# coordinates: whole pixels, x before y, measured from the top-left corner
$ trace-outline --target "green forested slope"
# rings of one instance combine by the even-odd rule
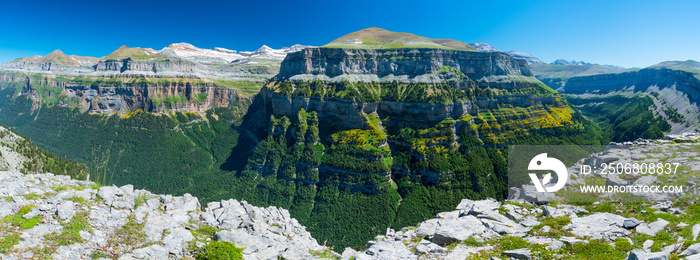
[[[132,112],[126,115],[95,115],[80,112],[76,109],[55,106],[32,109],[32,101],[24,95],[11,99],[14,89],[7,88],[0,93],[3,99],[0,103],[2,109],[0,120],[22,134],[29,136],[38,144],[51,152],[87,163],[91,168],[90,175],[92,179],[104,184],[133,184],[137,187],[164,193],[181,193],[188,192],[193,184],[194,173],[204,172],[219,168],[229,157],[232,149],[237,143],[238,132],[232,127],[239,118],[243,110],[238,108],[222,108],[210,110],[207,115],[209,122],[205,121],[198,115],[177,113],[170,116],[159,116],[142,112]]]
[[[650,97],[643,95],[617,95],[601,97],[589,97],[587,98],[572,96],[567,97],[573,105],[579,106],[581,111],[595,122],[597,122],[603,130],[605,138],[613,141],[620,142],[634,140],[638,138],[653,139],[663,138],[665,132],[671,131],[671,127],[668,122],[661,117],[654,114],[655,105],[653,101]]]
[[[0,126],[0,146],[4,148],[0,154],[0,160],[1,170],[16,170],[25,173],[53,173],[59,175],[67,175],[75,179],[83,180],[87,178],[89,171],[86,165],[73,160],[50,153],[40,147],[34,143],[28,138],[18,134],[17,132],[11,130],[6,126]]]

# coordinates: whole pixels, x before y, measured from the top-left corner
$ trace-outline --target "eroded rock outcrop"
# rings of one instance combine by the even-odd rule
[[[476,201],[464,199],[455,211],[439,213],[435,218],[424,221],[413,227],[407,227],[397,231],[389,229],[386,234],[378,236],[367,244],[363,250],[357,251],[347,248],[342,255],[343,259],[349,259],[354,256],[358,259],[500,259],[504,258],[519,259],[558,259],[566,256],[576,258],[588,254],[603,257],[599,252],[588,252],[594,248],[606,248],[605,256],[615,259],[669,259],[672,255],[689,259],[700,257],[700,244],[688,244],[686,238],[678,237],[677,242],[645,240],[644,245],[635,243],[640,237],[649,237],[645,233],[624,228],[626,218],[615,213],[605,212],[589,212],[581,207],[561,204],[555,206],[536,206],[528,203],[510,201],[502,202],[491,199]],[[569,211],[578,213],[571,215],[548,216],[541,214],[547,211]],[[667,218],[685,218],[689,216],[680,214]],[[656,248],[649,246],[661,242],[664,246]],[[679,224],[679,229],[689,229],[688,225]],[[523,218],[517,219],[508,219],[515,214]],[[535,225],[527,223],[535,219]],[[518,227],[523,230],[504,227]],[[448,228],[450,232],[441,232]]]
[[[291,218],[287,210],[272,207],[264,208],[255,207],[245,202],[230,200],[210,203],[202,209],[197,198],[187,194],[183,196],[157,195],[144,190],[134,189],[133,185],[99,187],[88,181],[76,181],[67,176],[59,176],[51,174],[26,174],[2,171],[0,175],[0,197],[8,199],[0,201],[0,218],[11,217],[19,218],[18,222],[0,223],[0,234],[6,238],[12,238],[9,245],[4,243],[0,259],[12,259],[16,257],[35,258],[51,256],[55,259],[81,259],[89,255],[125,259],[166,259],[192,257],[200,249],[212,241],[234,242],[238,247],[244,247],[243,253],[244,259],[307,259],[314,258],[312,252],[327,251],[295,219]]]
[[[212,83],[177,81],[122,80],[112,82],[90,81],[86,83],[78,81],[59,81],[46,77],[35,78],[10,74],[0,74],[0,87],[4,88],[13,87],[19,88],[16,95],[27,95],[36,103],[56,102],[58,106],[77,107],[86,112],[108,114],[116,112],[126,112],[140,110],[153,113],[160,114],[166,110],[184,112],[203,112],[212,108],[241,105],[251,101],[235,89],[220,87]]]
[[[568,93],[580,94],[597,90],[602,93],[621,90],[628,88],[634,87],[633,89],[638,92],[642,92],[650,87],[655,86],[661,89],[675,86],[677,90],[687,94],[692,103],[700,101],[700,79],[696,78],[693,73],[678,70],[664,69],[643,69],[638,71],[615,74],[605,74],[588,76],[574,77],[567,80],[565,85],[563,85],[563,90]]]

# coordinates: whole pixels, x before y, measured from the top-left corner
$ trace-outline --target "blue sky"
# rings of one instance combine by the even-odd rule
[[[0,11],[0,23],[4,25],[0,37],[0,63],[22,56],[44,55],[58,48],[69,54],[100,57],[105,56],[122,45],[160,49],[174,42],[188,42],[203,48],[223,47],[236,50],[254,50],[264,44],[276,48],[298,44],[321,45],[350,32],[374,26],[394,31],[408,32],[432,38],[451,38],[467,42],[487,42],[503,51],[516,50],[528,53],[548,62],[560,58],[631,67],[644,67],[668,60],[700,60],[700,1],[471,1],[418,1],[408,0],[392,2],[363,1],[225,1],[209,0],[187,1],[93,1],[55,1],[28,0],[24,1],[5,1]]]

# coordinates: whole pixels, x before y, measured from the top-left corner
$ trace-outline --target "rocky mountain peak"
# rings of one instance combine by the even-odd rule
[[[312,46],[304,45],[296,44],[295,44],[290,47],[288,47],[288,52],[294,52],[302,50],[306,48],[314,47]]]
[[[79,66],[82,64],[77,60],[70,57],[60,50],[57,49],[45,56],[36,56],[28,58],[24,58],[23,60],[33,62],[37,62],[48,63],[46,62],[59,63],[64,65],[75,66]]]
[[[139,60],[148,60],[164,58],[167,56],[160,55],[154,50],[150,48],[130,47],[124,45],[119,48],[107,56],[102,58],[102,60],[117,59],[133,58]]]
[[[200,49],[191,44],[182,42],[183,43],[174,43],[169,45],[168,48],[176,50],[196,50]]]
[[[498,52],[500,51],[496,48],[486,43],[482,42],[477,42],[473,43],[469,43],[468,45],[479,51],[486,52]]]
[[[550,64],[561,65],[577,65],[579,66],[592,65],[592,63],[590,63],[582,61],[570,60],[558,59],[553,62]]]
[[[688,60],[684,61],[670,61],[662,62],[658,64],[651,66],[651,68],[658,68],[679,69],[689,69],[700,70],[700,62],[693,60]]]
[[[529,54],[523,52],[515,51],[508,51],[507,53],[512,56],[516,58],[519,58],[524,59],[530,64],[534,64],[545,63],[543,62],[537,58]]]
[[[145,48],[122,46],[103,58],[87,57],[72,55],[68,56],[58,50],[44,57],[39,56],[17,59],[0,65],[0,72],[13,72],[49,74],[71,77],[77,76],[102,77],[113,77],[123,75],[130,77],[136,75],[148,77],[157,76],[173,78],[200,78],[211,79],[264,81],[278,73],[280,64],[287,54],[298,51],[312,46],[300,45],[275,49],[265,45],[255,51],[247,52],[238,52],[234,50],[218,47],[211,49],[200,48],[189,43],[173,43],[162,49],[157,51],[151,48]],[[131,57],[126,67],[122,61]]]
[[[454,49],[468,51],[476,51],[475,49],[463,42],[451,39],[435,39],[424,37],[409,33],[399,32],[395,32],[376,27],[371,27],[362,30],[347,34],[323,46],[330,48],[347,48],[370,49],[385,49],[408,48],[424,48],[447,49]]]
[[[123,45],[121,46],[116,50],[115,49],[115,53],[116,51],[120,51],[129,49],[131,48],[125,45]]]
[[[253,55],[258,54],[262,54],[269,53],[273,51],[275,51],[274,50],[266,45],[264,45],[260,47],[260,48],[253,52]]]
[[[53,57],[62,56],[67,57],[67,56],[64,52],[59,49],[57,49],[47,55],[46,57]]]

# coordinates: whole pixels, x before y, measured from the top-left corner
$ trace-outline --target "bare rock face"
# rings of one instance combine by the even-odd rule
[[[427,74],[440,69],[444,66],[450,66],[468,75],[510,75],[515,74],[527,76],[532,76],[525,60],[514,58],[507,54],[499,52],[474,52],[440,49],[400,49],[378,50],[327,48],[308,48],[298,52],[288,54],[280,67],[280,75],[286,76],[301,74],[322,74],[330,76],[345,74],[404,75],[416,75]]]
[[[198,64],[178,59],[141,60],[136,60],[132,58],[123,59],[101,60],[95,66],[95,70],[98,72],[102,72],[103,76],[120,75],[134,75],[155,76],[157,75],[163,77],[167,76],[174,77],[196,77],[197,73],[200,69]]]
[[[568,93],[577,94],[582,94],[587,92],[587,90],[593,91],[595,90],[604,93],[626,89],[632,89],[636,92],[644,92],[651,88],[657,90],[672,89],[686,96],[687,102],[696,104],[700,102],[700,80],[692,73],[684,71],[667,69],[650,69],[615,74],[607,74],[588,76],[574,77],[568,80],[563,86],[563,90]]]
[[[634,87],[634,91],[643,91],[652,86],[657,86],[660,88],[667,88],[675,85],[676,89],[688,94],[692,102],[697,102],[700,98],[700,80],[694,77],[693,73],[683,71],[666,69],[643,69],[638,71],[615,74],[607,74],[588,76],[574,77],[568,80],[564,86],[564,91],[568,93],[585,93],[587,89],[594,90],[599,90],[604,93],[610,91],[620,90],[625,88]]]
[[[72,66],[54,62],[36,62],[21,60],[16,60],[5,63],[0,66],[0,71],[33,73],[46,74],[48,73],[57,75],[68,74],[81,74],[88,73],[94,71],[88,67],[80,67]]]
[[[16,172],[0,171],[0,196],[15,198],[10,202],[0,201],[0,216],[16,214],[21,206],[32,207],[34,214],[30,217],[41,219],[30,229],[2,226],[13,233],[6,233],[22,239],[8,244],[9,250],[0,253],[1,259],[39,258],[51,256],[55,259],[81,259],[86,255],[101,254],[120,259],[192,259],[196,253],[213,240],[229,242],[234,242],[237,247],[245,247],[243,259],[313,259],[313,251],[326,252],[336,257],[328,248],[319,244],[285,209],[273,207],[262,208],[253,206],[244,201],[228,200],[212,202],[202,208],[197,197],[186,194],[182,196],[158,195],[145,190],[134,189],[133,185],[96,187],[94,183],[51,174],[24,174]],[[54,247],[55,239],[72,221],[81,221],[79,236],[71,245]],[[205,227],[219,230],[212,236],[192,232]],[[24,253],[31,248],[43,248],[41,252],[29,256]],[[36,196],[24,198],[27,193],[21,190],[31,190]],[[125,240],[123,232],[128,229],[132,239]],[[67,189],[57,194],[54,191],[58,186]],[[77,197],[86,197],[78,202],[71,201]],[[139,199],[144,202],[134,205]]]
[[[254,109],[261,117],[256,117],[256,121],[265,120],[271,115],[277,118],[282,116],[295,117],[301,109],[318,112],[321,132],[325,128],[323,124],[333,125],[333,129],[351,129],[367,127],[364,115],[375,113],[381,118],[390,118],[386,126],[392,128],[412,127],[419,128],[448,119],[456,119],[466,115],[474,115],[485,109],[496,109],[503,106],[529,107],[535,105],[557,105],[556,96],[516,95],[497,95],[489,98],[481,97],[464,101],[452,100],[444,102],[415,102],[387,100],[381,97],[374,101],[363,101],[353,98],[334,98],[315,96],[302,96],[277,92],[277,84],[282,84],[286,81],[299,82],[319,81],[331,84],[345,84],[346,80],[375,83],[397,81],[399,85],[410,82],[446,83],[455,88],[476,87],[515,91],[513,89],[539,88],[541,83],[533,78],[526,61],[500,52],[477,52],[442,49],[430,49],[412,48],[380,50],[335,48],[307,48],[300,51],[288,54],[282,63],[279,74],[272,79],[260,92],[253,103]],[[451,79],[433,76],[441,70],[449,70],[464,77],[457,79]],[[463,125],[456,125],[457,130]],[[382,86],[389,88],[398,86]]]
[[[587,96],[618,91],[632,91],[636,93],[646,93],[653,99],[657,108],[654,112],[668,119],[672,127],[671,133],[692,132],[700,127],[700,120],[697,116],[700,102],[700,76],[691,72],[661,68],[647,68],[642,70],[613,74],[605,74],[574,77],[557,83],[549,82],[548,84],[553,87],[560,85],[559,89],[568,94]],[[674,111],[678,114],[674,120],[666,111]]]
[[[571,232],[579,237],[589,237],[595,239],[607,239],[612,241],[619,237],[625,237],[631,233],[631,232],[625,229],[623,225],[625,218],[621,216],[609,213],[596,213],[585,217],[577,218],[572,219],[571,223],[565,227],[572,230]]]
[[[118,82],[105,85],[100,82],[94,82],[86,84],[75,81],[55,81],[49,78],[34,79],[11,74],[0,74],[0,87],[4,88],[19,84],[23,86],[18,94],[30,96],[35,101],[46,98],[46,94],[39,91],[36,86],[45,85],[59,88],[60,92],[50,95],[64,95],[66,98],[59,102],[59,106],[79,107],[84,111],[92,113],[105,113],[124,112],[140,110],[157,114],[162,113],[166,110],[184,112],[203,112],[212,108],[221,107],[230,107],[249,101],[234,89],[222,88],[210,83],[197,84],[186,82],[163,81],[162,83],[131,82],[127,83]]]
[[[64,91],[66,96],[77,98],[80,105],[92,113],[109,113],[121,111],[130,111],[141,110],[158,114],[163,112],[166,108],[171,111],[190,112],[203,112],[214,107],[228,107],[236,105],[242,98],[234,90],[219,88],[212,86],[194,86],[189,83],[167,83],[162,85],[141,83],[125,84],[112,87],[82,86],[67,86]],[[177,102],[164,101],[169,97],[178,97]]]

